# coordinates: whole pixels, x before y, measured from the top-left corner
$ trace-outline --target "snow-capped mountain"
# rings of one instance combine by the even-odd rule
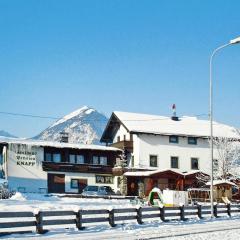
[[[3,130],[0,130],[0,136],[11,138],[17,138],[17,137]]]
[[[52,125],[35,137],[33,138],[36,139],[46,140],[53,141],[59,141],[61,136],[59,132],[67,132],[69,137],[69,143],[74,143],[95,144],[99,144],[100,138],[108,120],[107,117],[100,113],[94,109],[86,106],[85,106],[65,116],[61,119],[57,121]]]

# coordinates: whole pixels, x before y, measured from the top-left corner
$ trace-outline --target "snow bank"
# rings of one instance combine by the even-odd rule
[[[13,200],[24,201],[27,199],[19,192],[17,192],[17,193],[13,195],[10,199]]]

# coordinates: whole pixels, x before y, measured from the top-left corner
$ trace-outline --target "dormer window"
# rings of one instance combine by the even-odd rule
[[[179,139],[178,140],[178,136],[172,135],[173,136],[169,136],[169,142],[172,143],[178,143]]]

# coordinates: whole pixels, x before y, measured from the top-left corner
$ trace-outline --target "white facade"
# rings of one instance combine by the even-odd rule
[[[96,182],[96,175],[106,176],[110,176],[110,175],[106,174],[102,174],[84,173],[80,173],[82,174],[76,173],[65,173],[65,192],[68,193],[78,193],[78,189],[74,188],[71,187],[71,179],[83,179],[87,180],[88,184],[89,185],[102,186],[103,184],[97,183]],[[115,192],[119,191],[119,189],[117,185],[117,178],[119,177],[116,177],[111,176],[112,177],[113,177],[113,184],[110,184],[104,183],[104,187],[105,186],[110,186]]]
[[[106,186],[110,186],[115,191],[119,191],[117,184],[118,177],[113,176],[113,174],[106,174],[95,172],[94,173],[54,171],[43,171],[44,153],[44,147],[51,147],[50,143],[39,146],[37,142],[15,140],[3,141],[0,140],[0,149],[4,149],[5,155],[0,151],[1,159],[0,167],[4,173],[3,175],[8,181],[9,190],[24,192],[43,193],[48,193],[48,174],[60,174],[64,176],[65,193],[78,193],[80,189],[74,187],[71,180],[87,180],[87,185]],[[101,146],[86,145],[85,148],[90,151],[98,151],[102,153],[109,150],[119,151],[118,149]],[[67,149],[72,146],[76,149],[75,145],[66,144],[60,143],[62,144],[52,143],[53,147],[57,149],[62,149],[66,145]],[[101,177],[110,179],[110,182],[97,182],[96,177]],[[84,146],[79,144],[78,149],[82,150]]]
[[[169,143],[169,136],[154,135],[142,134],[133,134],[133,148],[134,164],[134,168],[141,168],[154,169],[152,170],[158,169],[162,170],[167,169],[171,169],[171,157],[178,157],[178,168],[172,168],[178,170],[181,172],[188,172],[193,170],[197,170],[191,168],[191,158],[197,158],[198,160],[198,170],[208,173],[209,173],[210,169],[210,157],[209,144],[207,139],[197,138],[197,145],[192,145],[188,144],[188,137],[178,137],[178,143]],[[157,156],[157,167],[150,167],[150,156],[152,155]]]
[[[202,120],[192,117],[173,118],[169,117],[143,114],[122,112],[113,112],[108,124],[103,134],[101,141],[116,144],[120,141],[132,141],[133,147],[132,151],[126,148],[128,152],[132,152],[128,156],[128,167],[138,169],[153,170],[160,169],[158,170],[174,169],[180,172],[188,172],[198,170],[209,174],[211,169],[209,137],[210,131],[210,125],[208,120]],[[220,123],[214,122],[213,127],[213,131],[214,137],[225,137],[235,139],[239,139],[240,137],[238,131],[233,127]],[[157,163],[155,166],[151,166],[150,161],[150,155],[157,159]],[[175,158],[179,165],[174,167],[171,163],[171,158]],[[170,138],[176,136],[179,140],[175,143],[171,142]],[[217,151],[214,149],[214,159],[218,159]],[[190,139],[194,139],[194,143],[187,141]],[[197,166],[192,163],[197,161]]]
[[[21,144],[15,144],[11,143],[8,147],[7,154],[7,176],[9,187],[11,190],[27,192],[39,192],[45,189],[45,193],[47,189],[47,172],[42,171],[42,162],[44,159],[44,153],[43,148],[29,145]]]

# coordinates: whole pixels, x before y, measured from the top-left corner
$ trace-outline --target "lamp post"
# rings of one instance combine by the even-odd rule
[[[230,42],[219,47],[215,49],[212,53],[210,57],[210,79],[210,83],[209,81],[210,86],[209,111],[210,130],[210,149],[211,171],[211,189],[210,193],[211,197],[211,217],[214,217],[213,208],[213,96],[212,71],[213,59],[217,52],[226,47],[231,45],[240,43],[240,37],[239,37],[232,40],[230,40]]]

